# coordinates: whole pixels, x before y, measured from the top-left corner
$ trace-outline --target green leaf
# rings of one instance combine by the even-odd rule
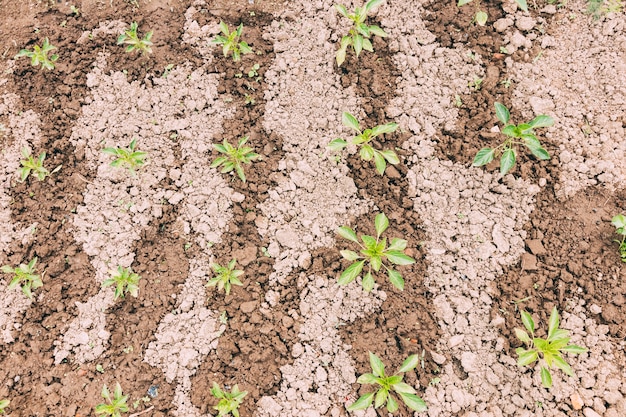
[[[547,115],[537,115],[529,124],[531,128],[536,128],[549,127],[554,125],[554,119],[551,117]]]
[[[379,408],[383,405],[384,405],[387,400],[388,396],[389,398],[389,393],[387,389],[385,388],[381,388],[376,394],[375,398],[374,405],[375,408]]]
[[[362,375],[357,379],[357,383],[362,384],[377,384],[378,380],[378,378],[374,375],[370,373],[367,373]]]
[[[338,285],[346,285],[353,281],[361,272],[365,261],[364,260],[357,262],[350,265],[341,275],[338,281]]]
[[[388,275],[389,279],[393,286],[400,290],[401,291],[403,291],[404,287],[404,280],[399,272],[396,271],[392,269],[388,269]]]
[[[504,124],[506,125],[510,119],[510,115],[509,111],[506,106],[505,107],[502,103],[496,102],[494,104],[497,118]]]
[[[623,214],[620,214],[616,215],[612,218],[611,223],[617,228],[626,228],[626,218]]]
[[[528,345],[529,344],[531,343],[531,340],[528,334],[528,333],[521,329],[517,328],[514,329],[517,338],[524,343]]]
[[[538,355],[537,351],[533,350],[526,350],[522,349],[517,352],[518,354],[518,358],[517,365],[521,367],[526,366],[534,362],[538,359]]]
[[[475,16],[476,23],[481,26],[485,26],[486,22],[487,22],[488,16],[486,12],[482,11],[478,11]]]
[[[396,131],[398,127],[398,123],[387,123],[387,124],[376,126],[373,129],[372,127],[371,134],[373,138],[382,134],[391,133]]]
[[[561,357],[559,356],[554,356],[553,358],[553,362],[556,367],[560,369],[569,376],[573,376],[573,371],[569,364]]]
[[[330,142],[327,147],[331,150],[336,152],[342,150],[347,146],[347,142],[345,140],[341,139],[338,138]]]
[[[403,239],[396,238],[392,238],[390,244],[390,245],[387,249],[387,251],[402,251],[406,249],[407,245],[407,241]]]
[[[415,389],[409,385],[403,382],[398,382],[393,384],[392,383],[392,388],[395,392],[399,393],[403,393],[412,394],[416,393]]]
[[[371,256],[369,259],[371,265],[373,269],[377,272],[379,271],[382,265],[382,258],[379,256]]]
[[[410,371],[416,368],[419,363],[420,357],[416,354],[412,355],[410,355],[402,364],[398,371],[398,373],[405,373]],[[396,391],[399,392],[412,392],[410,391]]]
[[[363,48],[363,36],[359,34],[356,34],[353,38],[353,46],[357,57],[359,56]]]
[[[500,164],[500,174],[504,175],[514,166],[516,159],[516,154],[515,149],[509,148],[504,151],[501,157]]]
[[[374,375],[378,377],[385,378],[384,369],[385,368],[383,363],[374,353],[370,352],[369,353],[369,359],[372,370]]]
[[[389,221],[385,214],[381,212],[381,213],[377,214],[375,218],[375,229],[378,237],[387,229],[389,225]]]
[[[521,314],[522,321],[526,329],[532,334],[534,334],[535,328],[535,324],[530,314],[524,310],[523,311],[522,309]]]
[[[516,2],[520,8],[521,9],[524,11],[528,12],[527,0],[516,0]]]
[[[549,319],[548,330],[548,340],[552,340],[555,331],[558,330],[559,324],[559,315],[556,306],[552,308],[552,311]]]
[[[375,35],[381,37],[386,37],[388,36],[386,32],[382,29],[379,27],[375,25],[371,25],[370,27],[369,25],[369,30],[372,35]]]
[[[389,413],[394,413],[399,407],[397,401],[392,397],[394,396],[389,395],[387,402],[387,409]]]
[[[419,412],[423,412],[427,410],[427,406],[425,402],[418,396],[414,394],[400,393],[399,394],[405,405],[412,410]]]
[[[371,272],[368,271],[363,278],[362,282],[362,286],[363,288],[366,292],[370,292],[373,288],[375,283],[375,281],[371,273]]]
[[[549,160],[550,156],[548,152],[544,148],[540,147],[538,148],[530,148],[531,151],[534,156],[541,160]]]
[[[472,165],[477,167],[485,165],[491,162],[494,158],[495,152],[493,149],[489,148],[482,148],[476,155],[473,161]]]
[[[377,6],[383,2],[385,0],[369,0],[365,5],[365,11],[366,13],[370,11],[373,8]]]
[[[551,388],[552,384],[552,378],[549,370],[545,367],[541,367],[541,377],[542,385],[546,388]]]
[[[346,409],[349,411],[363,410],[370,407],[374,398],[375,393],[369,393],[362,396],[355,402]]]
[[[342,123],[353,130],[360,133],[359,123],[353,115],[347,112],[343,112],[342,115]]]
[[[369,39],[365,38],[363,38],[363,50],[369,51],[370,52],[374,52],[373,49],[373,47]]]
[[[337,234],[344,238],[359,244],[355,231],[349,227],[345,226],[342,226],[337,229]]]
[[[588,351],[589,350],[585,348],[577,345],[569,345],[562,348],[561,351],[576,354],[580,354],[584,353]]]
[[[508,125],[503,128],[502,133],[508,136],[518,138],[516,137],[520,137],[521,133],[521,131],[519,131],[518,127],[514,125]]]
[[[376,239],[371,236],[367,235],[361,235],[361,239],[363,240],[365,247],[369,250],[375,250],[377,243]]]
[[[400,161],[398,156],[395,151],[391,150],[382,150],[384,151],[380,151],[380,152],[387,161],[391,164],[395,165],[399,164]]]
[[[400,266],[410,265],[415,263],[415,260],[411,257],[407,255],[400,251],[386,251],[385,254],[386,258],[393,264]]]
[[[348,250],[341,250],[340,253],[342,256],[344,258],[350,261],[354,261],[360,258],[360,257],[356,252]]]
[[[374,153],[373,153],[376,170],[380,175],[383,175],[387,165],[385,159],[381,153],[381,152],[374,150]]]
[[[375,156],[376,152],[370,145],[362,145],[361,149],[360,150],[360,155],[363,160],[368,161],[369,161]]]
[[[347,18],[348,16],[348,12],[345,6],[340,4],[335,4],[334,6],[337,11],[342,15]]]
[[[459,6],[457,7],[460,7],[467,4],[471,2],[473,0],[459,0],[457,5]]]

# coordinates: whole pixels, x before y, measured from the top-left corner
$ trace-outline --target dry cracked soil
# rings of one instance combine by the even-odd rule
[[[512,0],[482,0],[458,8],[455,1],[386,0],[372,10],[367,21],[380,26],[389,36],[372,38],[374,52],[350,53],[339,67],[334,56],[349,25],[328,0],[0,0],[0,128],[0,265],[16,266],[36,258],[43,285],[28,299],[18,288],[8,289],[12,275],[0,274],[0,400],[8,398],[7,416],[94,416],[104,386],[119,384],[128,397],[129,415],[195,417],[216,415],[212,384],[248,391],[239,409],[241,417],[388,416],[383,408],[351,412],[346,407],[374,388],[357,383],[358,376],[370,371],[368,352],[374,352],[393,373],[409,355],[419,355],[418,367],[403,376],[429,407],[418,414],[401,404],[397,416],[524,417],[626,417],[626,265],[620,259],[612,217],[626,211],[626,16],[617,1],[591,1],[600,8],[591,15],[586,0],[532,0],[526,13]],[[406,282],[401,292],[380,272],[372,292],[363,291],[360,277],[343,287],[336,281],[349,264],[339,251],[358,247],[335,233],[340,226],[354,227],[359,235],[375,235],[374,216],[382,211],[390,220],[383,237],[405,239],[414,264],[398,267]],[[522,326],[520,310],[531,313],[543,338],[552,308],[561,312],[561,325],[587,353],[565,355],[574,375],[553,370],[553,388],[542,388],[539,364],[518,367],[516,349],[522,345],[512,329]],[[496,161],[483,167],[471,166],[476,152],[503,139],[493,103],[506,104],[516,124],[546,113],[555,125],[535,131],[552,158],[540,161],[521,149],[514,169],[502,177]],[[400,161],[380,174],[351,145],[341,153],[328,150],[329,141],[353,134],[342,123],[342,112],[354,114],[363,129],[395,121],[399,128],[372,141],[374,148],[396,150]],[[244,136],[260,158],[245,166],[246,181],[210,166],[218,154],[214,145],[226,140],[233,144]],[[243,23],[243,38],[253,50],[236,63],[212,42],[222,20],[232,29]],[[134,173],[112,166],[104,147],[126,147],[134,139],[148,161]],[[140,275],[138,297],[114,298],[114,288],[101,286],[119,265]],[[233,258],[244,275],[228,295],[206,284],[214,275],[211,263],[226,265]],[[115,40],[134,21],[141,35],[153,30],[152,54],[127,53]],[[32,66],[18,51],[40,45],[47,37],[59,58],[51,71]],[[18,174],[23,148],[36,156],[45,151],[45,168],[57,170],[41,182],[32,174],[23,182]],[[476,25],[472,18],[479,8],[489,14],[486,26]],[[344,2],[351,11],[362,2]]]

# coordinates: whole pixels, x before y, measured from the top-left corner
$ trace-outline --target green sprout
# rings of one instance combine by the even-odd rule
[[[4,414],[6,410],[5,409],[9,406],[10,402],[10,400],[6,399],[2,399],[4,400],[0,400],[0,414]]]
[[[370,38],[373,34],[382,37],[388,36],[381,28],[375,25],[368,25],[364,23],[370,10],[385,0],[370,0],[362,7],[356,7],[354,13],[349,13],[344,5],[338,4],[334,6],[339,13],[353,22],[353,25],[348,34],[342,37],[339,50],[337,51],[336,58],[337,65],[341,66],[345,60],[348,46],[351,46],[355,52],[357,59],[363,49],[374,53]]]
[[[374,128],[361,131],[359,124],[355,117],[346,111],[342,115],[342,121],[344,125],[359,133],[348,141],[338,138],[329,143],[328,148],[334,151],[340,151],[350,144],[355,145],[360,148],[359,152],[362,159],[366,161],[374,160],[377,172],[381,175],[383,175],[388,162],[394,165],[399,163],[399,158],[395,151],[391,150],[376,150],[370,143],[373,139],[382,134],[395,132],[398,127],[397,123],[389,123],[382,125],[375,126]]]
[[[107,287],[115,285],[115,292],[114,299],[123,298],[127,292],[133,297],[137,297],[139,288],[138,283],[141,278],[138,274],[132,272],[132,268],[124,268],[118,265],[117,270],[110,270],[111,277],[107,279],[103,282],[102,287]]]
[[[8,265],[1,266],[0,270],[5,273],[14,274],[13,278],[8,287],[8,289],[12,289],[21,284],[22,291],[27,297],[32,299],[32,290],[36,289],[44,285],[40,275],[36,274],[36,269],[37,257],[35,257],[27,264],[20,264],[18,267],[14,268]]]
[[[128,395],[123,395],[121,385],[117,383],[113,394],[113,398],[111,398],[111,394],[107,386],[105,384],[100,395],[109,403],[98,404],[95,408],[95,413],[98,415],[103,415],[111,417],[121,417],[121,413],[129,411],[129,408],[127,404]]]
[[[361,384],[374,384],[379,386],[376,392],[369,393],[362,396],[355,402],[347,408],[349,411],[362,410],[369,408],[374,401],[374,408],[379,408],[386,404],[389,413],[393,413],[398,410],[399,406],[397,400],[391,395],[391,391],[395,392],[406,406],[412,410],[422,412],[427,410],[426,404],[420,397],[416,395],[416,390],[409,385],[403,382],[404,376],[397,374],[410,372],[415,369],[420,360],[419,356],[414,354],[410,356],[405,360],[396,374],[391,376],[386,376],[383,362],[373,353],[369,351],[369,356],[372,373],[367,373],[360,376],[356,381]]]
[[[518,347],[516,351],[518,358],[517,364],[521,367],[526,366],[542,358],[546,366],[542,362],[541,371],[541,377],[542,385],[546,388],[551,388],[552,384],[552,377],[549,369],[555,367],[562,370],[569,376],[573,376],[573,372],[570,366],[562,357],[563,352],[578,354],[584,353],[588,349],[575,345],[569,345],[569,332],[563,329],[559,329],[559,315],[556,307],[554,307],[549,318],[548,331],[547,339],[538,338],[534,336],[535,324],[530,314],[522,309],[521,314],[522,321],[526,329],[530,334],[519,328],[515,328],[515,333],[518,339],[525,344],[528,348]]]
[[[213,407],[219,412],[218,417],[226,416],[231,413],[235,417],[239,417],[239,413],[238,409],[244,398],[249,393],[246,391],[240,391],[237,384],[233,385],[231,392],[223,391],[217,383],[213,382],[213,385],[210,391],[215,398],[219,399],[219,404]]]
[[[226,155],[217,157],[212,163],[210,167],[214,168],[222,166],[221,172],[225,174],[234,170],[242,181],[245,183],[246,179],[242,164],[250,164],[254,160],[261,156],[253,152],[253,148],[244,145],[250,137],[246,136],[238,140],[237,148],[233,147],[225,138],[222,144],[214,144],[214,148],[219,152]]]
[[[124,33],[120,34],[117,40],[117,44],[120,45],[124,44],[127,45],[125,52],[139,51],[146,55],[150,54],[152,52],[151,47],[153,44],[151,40],[154,31],[147,32],[143,39],[140,39],[137,33],[138,26],[137,22],[131,23],[130,28],[125,30]]]
[[[231,32],[230,31],[227,24],[220,20],[220,28],[223,35],[218,35],[211,42],[218,45],[222,45],[223,53],[225,57],[232,53],[233,61],[238,62],[241,58],[241,54],[248,54],[254,52],[245,41],[240,40],[243,30],[243,24],[240,24],[235,31]]]
[[[500,171],[503,176],[515,165],[517,152],[516,151],[516,145],[524,145],[531,151],[533,155],[539,159],[544,160],[550,159],[549,153],[543,148],[540,142],[534,134],[533,129],[552,126],[555,122],[550,116],[544,115],[540,115],[536,117],[530,122],[517,125],[509,124],[510,114],[508,109],[501,103],[495,101],[495,110],[497,118],[505,125],[501,133],[509,137],[504,142],[495,148],[482,148],[476,155],[473,161],[473,166],[482,166],[491,162],[496,155],[500,155]]]
[[[402,291],[404,287],[404,280],[401,274],[383,263],[385,259],[391,264],[401,266],[413,264],[416,260],[403,253],[407,245],[407,240],[396,238],[391,239],[389,247],[386,246],[386,238],[380,239],[381,234],[388,228],[389,222],[384,213],[379,213],[375,218],[376,238],[366,235],[361,235],[362,245],[358,240],[354,230],[346,226],[341,227],[336,231],[340,236],[357,244],[361,247],[360,254],[350,250],[340,250],[342,257],[353,263],[342,273],[338,281],[339,285],[346,285],[353,281],[361,272],[366,262],[368,263],[368,271],[362,279],[362,286],[365,291],[371,291],[375,282],[372,273],[372,268],[376,273],[383,267],[387,272],[390,282],[397,288]]]
[[[134,177],[135,173],[135,170],[141,167],[145,164],[145,158],[147,157],[147,153],[139,151],[136,151],[136,139],[132,139],[128,148],[115,148],[111,147],[105,148],[101,151],[107,154],[112,155],[117,157],[110,165],[114,167],[118,167],[121,166],[127,168]]]
[[[616,233],[623,236],[621,240],[613,240],[620,244],[619,249],[620,256],[622,261],[626,263],[626,217],[622,214],[618,214],[612,218],[612,223],[616,228]]]
[[[26,159],[19,161],[22,166],[19,170],[20,180],[22,183],[27,179],[31,172],[35,173],[39,181],[43,181],[48,176],[56,172],[61,169],[61,165],[54,169],[51,174],[43,165],[46,156],[45,152],[40,153],[39,157],[36,159],[31,155],[30,151],[27,147],[23,147],[21,151],[22,155]]]
[[[54,62],[58,60],[58,55],[54,54],[48,57],[48,53],[53,50],[57,49],[55,46],[51,45],[48,38],[45,38],[41,47],[37,45],[34,46],[34,50],[32,51],[25,49],[20,50],[18,54],[14,58],[26,57],[31,58],[31,65],[36,67],[41,64],[42,68],[46,69],[51,70],[55,68]]]
[[[226,268],[216,263],[211,263],[210,266],[216,275],[214,278],[210,279],[206,286],[209,287],[216,286],[220,292],[223,288],[227,296],[230,292],[232,284],[233,285],[243,286],[242,282],[237,278],[244,274],[244,270],[235,270],[236,259],[232,259]]]
[[[487,12],[481,10],[480,4],[480,0],[476,1],[476,12],[473,18],[473,22],[474,22],[483,27],[487,22],[488,16]],[[515,0],[518,6],[524,11],[528,12],[527,0]],[[474,0],[458,0],[457,6],[459,7],[463,6],[472,2]]]

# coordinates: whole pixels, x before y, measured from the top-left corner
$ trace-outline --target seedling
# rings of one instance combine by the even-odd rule
[[[338,138],[329,143],[328,148],[334,151],[340,151],[350,144],[355,145],[360,148],[359,152],[362,159],[366,161],[374,160],[377,172],[382,176],[388,163],[395,165],[399,163],[398,155],[392,150],[377,150],[369,143],[375,138],[383,134],[395,132],[398,127],[397,123],[389,123],[382,125],[375,126],[374,128],[361,131],[359,124],[355,117],[347,112],[342,113],[342,121],[344,125],[359,133],[348,141]]]
[[[402,291],[404,287],[404,280],[401,274],[383,263],[385,259],[391,264],[401,266],[413,264],[415,260],[404,253],[408,241],[397,238],[391,238],[390,247],[386,247],[386,238],[380,239],[381,234],[388,228],[389,222],[384,213],[379,213],[375,218],[376,238],[366,235],[361,235],[362,245],[358,240],[354,230],[346,226],[341,227],[336,231],[340,236],[358,244],[361,248],[360,255],[354,251],[346,250],[339,251],[343,258],[353,262],[341,275],[338,281],[339,285],[346,285],[353,281],[361,272],[366,262],[368,263],[368,271],[362,279],[362,286],[365,291],[371,291],[375,282],[372,273],[372,268],[376,273],[383,267],[387,272],[390,282],[397,288]]]
[[[369,38],[374,35],[382,37],[388,36],[381,28],[375,25],[368,25],[364,23],[370,10],[385,0],[370,0],[362,7],[356,7],[354,13],[349,13],[344,5],[338,4],[334,6],[339,13],[353,22],[353,25],[348,34],[342,37],[339,50],[337,51],[336,58],[337,65],[341,66],[345,60],[348,46],[352,47],[358,58],[362,50],[373,52],[373,48]]]
[[[612,218],[612,223],[616,228],[616,233],[623,236],[621,240],[616,240],[614,241],[620,244],[619,249],[621,260],[626,263],[626,217],[622,214],[618,214]]]
[[[485,25],[488,19],[488,13],[480,9],[480,0],[476,0],[476,12],[473,18],[472,23],[476,23],[481,26]],[[524,11],[528,12],[527,0],[516,0],[516,2],[520,8]],[[458,0],[457,6],[459,7],[463,6],[472,2],[474,0]]]
[[[234,170],[242,181],[245,183],[246,179],[242,164],[249,164],[254,160],[261,156],[253,152],[253,148],[244,145],[250,137],[246,136],[238,140],[237,148],[233,147],[225,138],[222,144],[213,144],[214,148],[219,152],[225,155],[217,157],[212,163],[210,167],[214,168],[217,167],[222,166],[221,172],[225,174]]]
[[[240,40],[243,30],[243,23],[239,25],[235,31],[231,32],[230,31],[227,24],[220,20],[220,28],[223,35],[218,35],[211,42],[218,45],[222,45],[223,53],[225,57],[232,53],[233,62],[238,62],[241,58],[241,54],[248,54],[254,52],[245,41]]]
[[[48,57],[48,53],[53,50],[57,49],[55,46],[51,45],[48,38],[45,38],[41,47],[37,45],[34,46],[34,50],[32,51],[25,49],[20,50],[18,54],[14,58],[26,57],[31,58],[31,65],[36,67],[41,64],[42,68],[46,69],[51,70],[55,68],[54,62],[58,60],[58,55],[54,54]]]
[[[211,263],[210,266],[215,273],[215,277],[209,280],[206,286],[210,287],[216,286],[220,292],[223,288],[227,296],[230,292],[232,284],[233,285],[243,286],[242,282],[237,278],[244,274],[244,270],[235,270],[236,259],[232,259],[226,268],[216,263]]]
[[[27,179],[32,171],[36,176],[39,181],[43,181],[48,176],[56,172],[61,169],[61,165],[54,169],[51,174],[43,165],[46,156],[45,152],[40,153],[39,157],[35,160],[27,147],[23,147],[21,151],[22,155],[26,159],[19,161],[22,166],[19,170],[20,180],[22,183]]]
[[[134,297],[137,297],[139,288],[138,283],[141,278],[138,274],[132,272],[132,268],[124,268],[118,265],[117,270],[108,271],[112,276],[103,282],[102,287],[107,287],[115,285],[115,292],[114,299],[123,298],[127,293]]]
[[[260,65],[257,63],[258,64],[254,64],[248,72],[247,74],[249,78],[257,77],[258,75],[258,70],[260,69]]]
[[[8,265],[1,266],[0,270],[5,273],[14,274],[13,278],[8,287],[9,291],[19,285],[21,285],[22,291],[27,297],[32,299],[32,290],[36,289],[44,285],[40,275],[36,274],[36,267],[37,257],[35,257],[27,264],[20,264],[18,267],[14,268]]]
[[[134,51],[138,51],[145,55],[152,53],[151,47],[153,44],[151,40],[154,31],[147,32],[145,36],[141,40],[137,33],[138,26],[137,22],[133,22],[128,29],[125,30],[124,33],[120,34],[117,40],[117,44],[120,45],[124,44],[127,45],[125,51],[129,53]]]
[[[4,414],[6,410],[5,409],[9,406],[10,402],[10,400],[6,399],[2,399],[4,400],[0,400],[0,414]]]
[[[550,116],[544,115],[540,115],[536,117],[530,122],[517,125],[509,124],[510,115],[509,110],[502,104],[496,101],[495,106],[496,116],[505,126],[501,132],[508,137],[504,142],[495,148],[482,148],[476,155],[473,161],[473,166],[482,166],[491,162],[495,156],[500,156],[500,171],[503,176],[515,165],[517,152],[517,145],[524,145],[531,151],[533,155],[539,159],[544,160],[550,159],[550,155],[542,146],[532,130],[535,128],[548,127],[553,125],[554,121]]]
[[[213,407],[219,412],[218,417],[226,416],[231,414],[235,417],[239,417],[239,413],[238,409],[244,398],[249,393],[246,391],[240,391],[237,384],[234,385],[230,393],[222,390],[217,383],[213,382],[213,385],[211,389],[211,393],[215,398],[219,399],[219,404]]]
[[[379,386],[376,392],[366,394],[360,397],[358,400],[348,407],[348,411],[363,410],[369,408],[374,401],[374,408],[379,408],[386,404],[389,413],[393,413],[398,410],[399,406],[397,400],[391,395],[391,391],[395,392],[406,406],[412,410],[422,412],[427,410],[426,404],[420,397],[416,395],[416,390],[409,385],[403,382],[403,375],[397,374],[410,372],[415,369],[420,360],[418,355],[411,355],[405,360],[396,374],[391,376],[385,376],[384,363],[374,354],[369,351],[369,356],[372,373],[367,373],[360,376],[356,381],[361,384],[375,384]]]
[[[95,408],[95,413],[98,415],[103,415],[113,417],[121,417],[121,413],[129,411],[129,408],[127,404],[128,395],[123,395],[121,385],[117,383],[113,394],[113,398],[111,398],[111,394],[107,386],[105,384],[100,395],[109,403],[98,404]]]
[[[542,360],[541,373],[541,377],[542,385],[546,388],[551,388],[552,384],[552,377],[549,369],[555,367],[560,369],[568,375],[573,377],[573,372],[570,366],[562,357],[563,352],[578,354],[584,353],[588,349],[575,345],[569,345],[569,332],[563,329],[559,329],[559,315],[556,307],[554,307],[549,318],[548,333],[547,339],[538,338],[534,336],[535,324],[530,314],[522,309],[521,314],[522,321],[528,333],[522,329],[515,328],[515,333],[518,339],[526,345],[527,349],[520,347],[515,350],[518,356],[517,364],[521,367],[529,365],[534,362],[540,359]]]
[[[121,148],[117,147],[115,148],[111,147],[105,148],[101,151],[107,154],[112,155],[117,157],[110,165],[114,167],[122,167],[128,169],[133,176],[135,175],[135,170],[141,168],[145,163],[145,158],[147,157],[147,153],[136,150],[136,139],[132,139],[128,148]]]

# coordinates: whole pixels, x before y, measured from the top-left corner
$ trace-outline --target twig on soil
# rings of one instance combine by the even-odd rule
[[[153,405],[148,408],[140,412],[129,415],[128,417],[137,417],[150,411],[154,409],[154,405]]]

